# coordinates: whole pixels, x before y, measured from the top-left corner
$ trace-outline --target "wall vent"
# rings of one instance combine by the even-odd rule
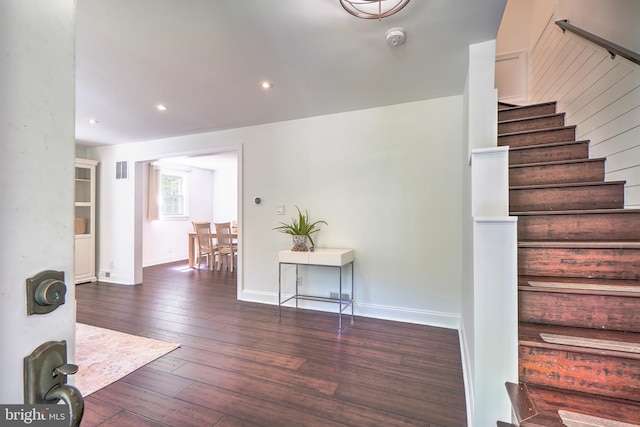
[[[128,165],[127,161],[118,161],[120,162],[116,162],[116,179],[128,179]]]

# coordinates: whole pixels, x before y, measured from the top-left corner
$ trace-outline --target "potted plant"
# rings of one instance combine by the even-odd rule
[[[296,206],[298,213],[298,218],[292,218],[291,224],[280,222],[281,225],[272,229],[293,236],[293,241],[294,245],[292,249],[294,251],[308,251],[307,243],[307,239],[311,242],[312,251],[315,245],[311,236],[311,234],[319,231],[318,224],[322,223],[328,225],[325,221],[321,220],[313,222],[309,221],[309,216],[307,211],[303,214],[300,209]]]

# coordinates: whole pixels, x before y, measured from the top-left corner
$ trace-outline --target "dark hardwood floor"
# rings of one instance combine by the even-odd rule
[[[454,330],[367,318],[344,316],[344,330],[338,334],[336,313],[285,308],[279,322],[277,306],[236,301],[236,273],[187,269],[186,261],[145,268],[143,285],[127,286],[98,283],[77,285],[77,322],[162,340],[181,343],[181,347],[86,398],[82,427],[99,426],[320,426],[467,426],[458,333]]]

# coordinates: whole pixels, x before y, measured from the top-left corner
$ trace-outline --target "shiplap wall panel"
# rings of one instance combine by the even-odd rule
[[[556,85],[561,79],[575,59],[581,49],[580,49],[575,40],[569,40],[560,52],[558,58],[554,61],[553,65],[550,69],[549,77],[545,83],[541,88],[541,92],[545,98],[549,98],[558,91],[558,87]]]
[[[624,67],[617,65],[612,69],[587,91],[582,98],[583,105],[574,105],[574,108],[579,108],[567,118],[573,124],[578,125],[582,128],[578,131],[583,134],[587,133],[593,129],[594,123],[605,121],[605,117],[593,117],[596,116],[602,116],[606,109],[637,87],[637,82],[634,86],[633,81],[640,76],[636,76]]]
[[[627,185],[624,192],[625,200],[640,200],[640,185],[638,185],[631,187]],[[629,204],[624,206],[627,208],[636,208],[636,209],[640,208],[640,204],[632,205],[634,204]]]
[[[547,76],[544,71],[556,56],[562,46],[560,42],[561,38],[561,34],[559,35],[555,32],[549,30],[549,24],[545,33],[549,32],[546,37],[543,36],[543,40],[535,46],[540,48],[540,54],[535,48],[533,52],[532,63],[531,85],[538,88]]]
[[[578,130],[577,134],[580,139],[589,139],[591,135],[599,129],[614,121],[632,111],[638,106],[633,104],[640,96],[640,88],[637,88],[617,98],[613,96],[618,94],[614,86],[609,91],[601,96],[602,101],[601,104],[602,108],[598,110],[594,110],[592,115],[589,116],[584,120],[578,124]],[[634,126],[632,121],[622,125],[626,128],[621,130],[627,130]]]
[[[616,65],[610,61],[600,52],[594,51],[592,58],[584,68],[577,73],[575,78],[574,87],[564,95],[563,93],[558,101],[558,107],[569,114],[573,114],[579,107],[579,103],[584,103],[585,96],[585,92]]]
[[[628,132],[637,127],[640,122],[640,106],[621,115],[610,121],[583,135],[578,139],[588,139],[592,147],[591,152],[597,147],[601,153],[608,157],[611,154],[618,152],[620,134],[621,135]],[[635,141],[634,146],[640,145],[640,141]]]
[[[640,147],[634,147],[634,148],[627,150],[608,156],[606,161],[608,169],[610,169],[609,174],[610,180],[623,181],[627,180],[636,182],[640,182],[640,168],[636,168],[632,158],[635,157],[640,156]]]
[[[556,45],[556,47],[551,54],[542,70],[544,71],[536,85],[537,89],[541,96],[544,96],[549,85],[552,84],[552,80],[560,65],[559,63],[564,59],[568,51],[566,40],[561,39]]]
[[[605,180],[626,181],[625,192],[625,207],[640,207],[640,67],[620,57],[612,58],[606,50],[569,32],[565,33],[556,25],[552,17],[531,53],[530,99],[532,103],[558,101],[558,112],[566,112],[567,125],[577,125],[577,138],[590,140],[590,152],[592,157],[606,157]]]
[[[585,53],[589,55],[589,58],[575,73],[565,87],[555,94],[557,98],[557,105],[558,111],[567,112],[567,107],[577,100],[588,87],[596,81],[595,75],[600,73],[594,72],[598,67],[604,67],[603,62],[604,58],[596,53],[595,49],[587,49]]]
[[[610,140],[604,140],[597,144],[590,144],[590,157],[597,158],[607,157],[607,166],[611,172],[623,168],[628,168],[632,167],[631,164],[634,160],[633,156],[630,156],[627,152],[637,147],[640,140],[640,126],[637,126],[616,136]],[[625,156],[626,166],[614,167],[615,159],[619,156]]]
[[[545,30],[541,36],[535,47],[532,51],[533,56],[540,53],[538,60],[532,62],[533,72],[537,75],[533,78],[542,78],[542,74],[538,70],[544,68],[546,62],[550,60],[552,51],[559,48],[557,43],[558,37],[557,33],[550,31],[550,26],[554,24],[550,20],[547,24]],[[532,83],[536,82],[532,79]]]
[[[584,46],[581,46],[575,51],[571,62],[565,69],[558,80],[554,83],[548,92],[550,98],[556,99],[561,96],[563,91],[568,87],[574,88],[572,84],[576,75],[584,66],[587,61],[593,56],[593,52],[588,49]]]

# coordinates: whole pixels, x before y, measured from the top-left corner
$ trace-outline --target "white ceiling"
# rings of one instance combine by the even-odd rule
[[[337,0],[77,0],[77,114],[76,136],[79,143],[87,145],[110,145],[240,127],[461,94],[465,85],[468,44],[495,39],[506,0],[413,0],[398,14],[380,21],[358,19],[344,11]],[[385,32],[392,27],[404,27],[408,38],[404,45],[392,49],[385,41]],[[262,80],[270,80],[275,87],[266,92],[258,86]],[[169,109],[161,113],[154,108],[157,103],[164,103]],[[95,125],[87,123],[92,117],[100,122]]]

